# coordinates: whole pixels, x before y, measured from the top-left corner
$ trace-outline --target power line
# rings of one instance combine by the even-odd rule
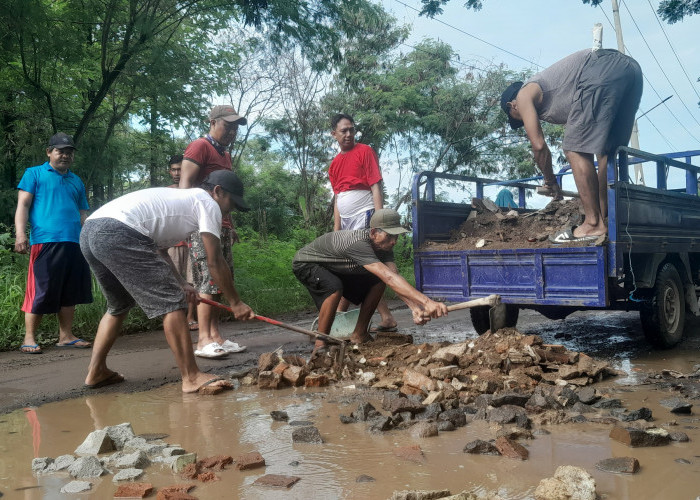
[[[695,122],[700,126],[700,123],[687,106],[681,97],[679,92],[675,88],[673,84],[666,73],[661,66],[656,56],[647,41],[636,21],[632,15],[631,12],[625,3],[624,5],[631,19],[651,54],[665,78],[678,97],[681,102],[683,106],[688,112]]]
[[[700,100],[700,94],[691,80],[683,65],[680,60],[678,55],[669,38],[654,8],[649,0],[647,1],[668,43],[686,78],[699,100]]]
[[[508,54],[524,61],[532,65],[542,68],[539,64],[520,56],[508,50],[487,41],[463,30],[462,29],[436,18],[430,18],[433,20],[481,42]],[[400,0],[393,0],[398,3],[420,14],[420,11],[416,8],[407,4]]]
[[[664,106],[669,113],[688,134],[692,138],[697,142],[699,142],[678,118],[668,106],[664,102]],[[659,100],[663,99],[659,93],[648,78],[646,74],[643,71],[643,77],[648,85],[657,96]],[[599,4],[598,6],[614,32],[616,31],[614,26],[604,9]],[[665,141],[670,146],[670,142],[666,138],[654,124],[652,120],[648,117],[645,118],[651,123],[654,128]],[[632,55],[629,49],[625,44],[625,50],[631,57]]]

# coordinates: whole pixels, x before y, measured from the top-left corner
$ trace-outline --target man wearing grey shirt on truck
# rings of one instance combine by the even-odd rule
[[[615,149],[628,143],[641,97],[643,84],[641,69],[635,60],[615,50],[600,49],[579,51],[557,62],[523,83],[515,82],[504,91],[501,100],[501,107],[506,114],[513,129],[524,126],[538,166],[543,173],[545,186],[540,192],[560,201],[562,195],[553,172],[551,154],[543,135],[540,120],[555,124],[565,124],[563,148],[571,167],[584,211],[585,217],[582,225],[562,230],[549,238],[556,243],[594,240],[608,232],[605,220],[607,213],[607,156],[614,153]],[[593,155],[598,158],[598,175],[595,170]]]

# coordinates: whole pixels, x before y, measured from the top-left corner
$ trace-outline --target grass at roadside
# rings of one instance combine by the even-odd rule
[[[307,230],[296,230],[288,241],[281,241],[274,237],[263,239],[253,232],[241,232],[242,243],[234,244],[235,282],[243,300],[251,306],[256,313],[267,316],[271,316],[314,307],[308,292],[296,279],[291,271],[291,262],[296,251],[315,237],[314,232]],[[9,250],[12,240],[8,233],[0,234],[0,321],[3,327],[0,331],[0,350],[16,349],[21,345],[24,334],[24,314],[20,309],[23,302],[29,256],[14,253]],[[93,280],[94,303],[76,306],[73,334],[92,341],[100,319],[106,309],[106,302],[98,286]],[[412,251],[409,237],[401,237],[395,249],[396,261],[401,273],[410,283],[414,285]],[[148,320],[139,307],[131,311],[124,325],[125,333],[145,331],[162,327],[160,319]],[[42,345],[53,345],[58,337],[58,324],[55,315],[47,315],[43,319],[39,329],[38,342]],[[393,292],[388,291],[387,296],[395,299]]]

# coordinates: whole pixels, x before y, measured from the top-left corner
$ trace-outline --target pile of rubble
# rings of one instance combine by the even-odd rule
[[[74,494],[91,491],[94,480],[103,476],[113,474],[112,481],[118,485],[113,498],[141,498],[151,495],[154,490],[153,484],[133,481],[141,479],[149,465],[157,464],[169,468],[182,479],[204,483],[220,480],[215,472],[223,470],[229,465],[234,465],[239,470],[247,470],[265,466],[265,460],[257,451],[242,455],[235,460],[231,456],[221,455],[198,460],[196,453],[190,453],[178,445],[165,443],[162,439],[166,435],[149,435],[135,436],[130,422],[91,432],[73,454],[62,455],[56,458],[44,457],[32,459],[32,470],[35,475],[60,474],[67,475],[74,479],[61,488],[60,493]],[[189,482],[157,488],[157,500],[197,500],[189,493],[197,484]],[[263,475],[255,483],[265,486],[276,486],[280,475]]]
[[[582,207],[579,198],[563,201],[552,201],[544,208],[534,211],[522,211],[500,208],[488,199],[473,198],[472,209],[467,219],[459,228],[453,231],[449,240],[445,242],[428,241],[424,243],[422,249],[429,250],[469,250],[477,248],[492,249],[537,248],[553,246],[547,238],[558,230],[581,224],[583,217]],[[571,243],[566,246],[580,246],[587,243]]]

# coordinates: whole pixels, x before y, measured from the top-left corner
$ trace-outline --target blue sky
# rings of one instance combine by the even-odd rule
[[[515,70],[531,68],[537,71],[578,50],[591,47],[593,24],[603,23],[603,48],[617,48],[616,33],[611,25],[613,21],[611,1],[606,0],[597,9],[583,4],[581,0],[483,0],[484,6],[480,12],[466,9],[461,0],[453,0],[444,7],[444,13],[433,20],[419,16],[415,9],[420,9],[420,0],[382,0],[383,7],[395,16],[399,22],[412,26],[412,33],[407,43],[413,45],[425,38],[438,39],[451,45],[464,63],[485,66],[502,63]],[[700,82],[700,45],[697,40],[700,29],[700,15],[689,17],[682,22],[670,25],[661,20],[661,27],[654,14],[659,0],[627,0],[620,3],[620,15],[626,52],[639,62],[645,75],[645,86],[638,116],[672,94],[671,99],[638,121],[640,149],[655,153],[700,149]],[[510,54],[469,36],[463,31],[515,54]],[[670,48],[667,36],[676,52]],[[402,47],[407,52],[411,47]]]

